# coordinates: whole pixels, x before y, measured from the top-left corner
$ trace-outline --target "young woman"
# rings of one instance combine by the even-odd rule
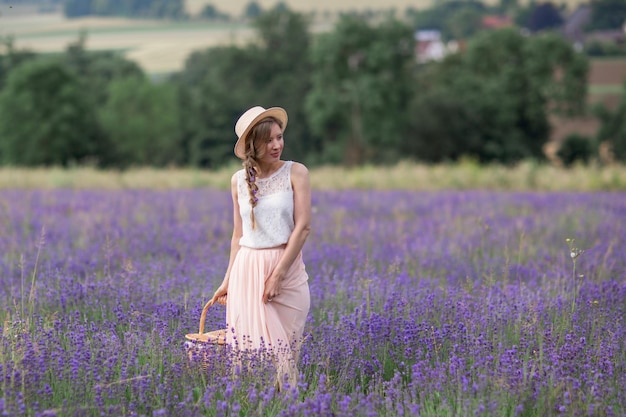
[[[235,124],[235,131],[238,137],[234,150],[237,157],[243,160],[243,169],[236,172],[231,179],[234,224],[228,268],[223,281],[207,304],[226,303],[227,343],[237,350],[270,352],[275,359],[279,388],[286,379],[292,387],[296,384],[298,374],[296,365],[304,327],[310,304],[308,278],[302,258],[301,251],[310,231],[311,209],[311,194],[308,170],[302,163],[281,160],[281,155],[285,144],[283,135],[288,121],[287,111],[279,107],[267,108],[256,106],[246,111]]]

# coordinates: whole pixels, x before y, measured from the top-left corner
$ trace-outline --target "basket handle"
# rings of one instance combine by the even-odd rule
[[[204,324],[207,312],[210,306],[210,305],[208,302],[204,307],[201,314],[200,318],[199,327],[199,334],[203,334],[204,332]]]
[[[204,332],[204,326],[207,313],[209,308],[213,305],[210,301],[205,304],[200,317],[199,328],[199,334],[203,334]],[[218,303],[223,305],[227,305],[226,304],[225,298],[220,297],[217,302]]]

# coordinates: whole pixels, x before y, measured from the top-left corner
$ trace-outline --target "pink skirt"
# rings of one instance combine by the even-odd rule
[[[272,352],[278,360],[279,381],[287,373],[291,384],[296,380],[296,366],[305,323],[310,306],[310,298],[307,273],[300,253],[296,258],[281,284],[279,294],[270,302],[264,304],[262,300],[266,280],[278,263],[285,250],[284,248],[256,249],[240,247],[231,269],[228,290],[228,301],[226,307],[227,343],[237,350],[261,350]]]

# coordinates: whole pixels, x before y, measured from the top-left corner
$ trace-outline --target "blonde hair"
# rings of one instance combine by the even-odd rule
[[[256,225],[254,213],[254,209],[258,202],[258,187],[256,184],[256,177],[260,170],[258,163],[258,159],[263,157],[266,151],[266,144],[270,137],[273,124],[277,124],[282,129],[283,127],[281,121],[273,117],[267,117],[258,122],[250,131],[245,140],[245,158],[242,164],[244,168],[245,177],[248,187],[251,209],[251,218],[252,228],[255,229]]]

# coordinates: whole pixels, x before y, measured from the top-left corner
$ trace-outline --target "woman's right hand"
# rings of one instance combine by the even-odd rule
[[[227,288],[220,286],[216,291],[211,299],[207,303],[204,307],[209,307],[216,303],[216,302],[222,305],[226,305],[227,297]]]

